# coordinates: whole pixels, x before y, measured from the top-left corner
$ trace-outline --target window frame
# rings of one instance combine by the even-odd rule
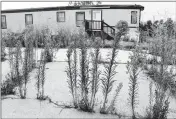
[[[57,18],[57,22],[65,22],[66,21],[65,12],[66,11],[61,11],[56,13]],[[59,13],[64,13],[64,21],[59,21]]]
[[[32,25],[33,23],[33,14],[25,14],[25,26]],[[30,15],[32,16],[32,24],[27,24],[27,16]]]
[[[83,23],[85,20],[85,12],[81,11],[83,12],[76,12],[76,26],[79,27],[81,26],[77,24],[77,20],[78,22],[77,18],[77,14],[81,14],[79,13],[84,14],[84,18]]]
[[[137,20],[137,16],[138,12],[136,11],[131,11],[131,24],[137,24],[138,23]],[[133,18],[132,13],[135,12],[136,14],[135,19],[136,17],[136,21],[137,22],[133,23]]]
[[[1,29],[7,29],[7,26],[6,15],[1,15]],[[5,17],[5,27],[2,27],[2,17]]]

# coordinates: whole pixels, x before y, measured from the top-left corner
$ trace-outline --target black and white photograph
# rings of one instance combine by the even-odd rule
[[[103,118],[110,119],[176,119],[176,1],[1,1],[1,98],[1,118],[52,118],[99,119]]]

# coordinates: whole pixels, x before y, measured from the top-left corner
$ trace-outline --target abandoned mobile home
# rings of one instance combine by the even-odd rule
[[[118,21],[123,20],[127,22],[129,27],[129,33],[130,37],[137,37],[138,40],[139,35],[138,31],[140,20],[141,15],[141,11],[144,10],[144,7],[140,5],[94,5],[92,6],[70,6],[54,7],[38,8],[22,9],[6,10],[2,10],[1,13],[1,26],[2,32],[4,32],[9,29],[10,30],[14,32],[17,32],[23,30],[26,26],[30,25],[37,26],[48,26],[53,32],[54,34],[55,29],[62,28],[66,28],[73,31],[83,25],[85,26],[85,31],[90,35],[94,33],[95,34],[99,34],[104,35],[106,39],[112,39],[116,29],[115,30],[115,25],[116,25]]]

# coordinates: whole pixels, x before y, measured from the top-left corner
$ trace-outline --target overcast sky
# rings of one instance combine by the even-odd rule
[[[138,4],[144,6],[144,11],[142,11],[141,20],[143,21],[152,20],[165,19],[169,17],[176,21],[176,2],[102,2],[102,4]],[[9,9],[13,9],[30,8],[43,7],[60,6],[67,6],[68,4],[68,2],[3,2],[1,3],[2,7],[2,10]]]

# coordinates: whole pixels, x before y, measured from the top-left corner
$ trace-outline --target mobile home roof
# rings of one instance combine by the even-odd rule
[[[1,13],[11,13],[26,12],[31,12],[46,11],[61,10],[70,10],[85,9],[137,9],[144,10],[144,7],[140,5],[136,5],[137,4],[133,5],[99,5],[83,6],[67,6],[53,7],[49,7],[35,8],[19,9],[13,9],[5,10],[1,10]]]

